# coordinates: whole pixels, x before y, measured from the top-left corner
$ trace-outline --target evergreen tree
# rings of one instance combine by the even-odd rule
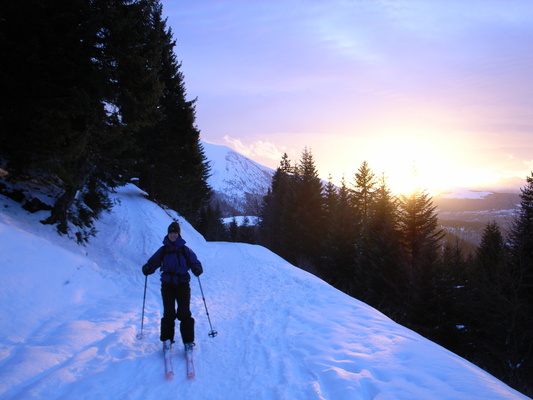
[[[496,222],[490,222],[485,226],[480,244],[476,253],[476,263],[469,277],[468,284],[469,291],[472,297],[468,303],[470,307],[470,323],[468,327],[474,339],[471,342],[473,348],[469,350],[475,355],[476,362],[483,367],[494,372],[506,363],[506,356],[502,352],[505,347],[507,325],[506,321],[509,316],[509,291],[511,282],[509,274],[507,248],[499,227]]]
[[[279,167],[274,174],[272,180],[272,186],[267,190],[267,194],[263,198],[261,209],[259,216],[259,243],[265,247],[273,251],[274,241],[274,235],[273,228],[274,230],[275,213],[276,215],[274,196],[272,193],[272,187],[275,179],[279,179]]]
[[[352,194],[352,199],[354,206],[354,208],[358,213],[359,218],[363,221],[367,221],[370,216],[370,207],[374,199],[377,181],[375,175],[370,168],[367,162],[365,160],[359,168],[357,173],[355,174],[354,187]]]
[[[469,275],[466,287],[471,296],[465,303],[469,305],[469,318],[467,324],[467,334],[464,341],[467,345],[463,354],[482,368],[498,377],[515,388],[520,388],[525,394],[530,388],[531,377],[527,366],[530,359],[531,325],[528,320],[528,306],[521,296],[524,292],[520,290],[521,280],[515,269],[513,257],[513,244],[507,245],[496,222],[490,222],[485,227],[480,245],[476,253],[476,262]]]
[[[325,259],[322,264],[322,270],[321,275],[332,285],[350,295],[355,296],[356,278],[356,272],[355,263],[357,251],[356,246],[356,226],[350,199],[350,194],[344,176],[341,181],[341,185],[338,192],[338,203],[331,216],[332,221],[330,230],[326,232],[326,236]]]
[[[238,227],[238,241],[244,243],[248,243],[253,244],[257,243],[257,238],[256,227],[252,225],[249,218],[246,215],[243,219],[241,226]]]
[[[438,217],[435,211],[437,206],[433,206],[432,199],[426,191],[415,190],[410,196],[402,195],[399,202],[400,212],[400,217],[399,221],[403,247],[406,254],[407,265],[410,270],[410,274],[415,277],[421,273],[424,267],[434,264],[438,257],[438,249],[440,241],[443,236],[443,231],[438,228]]]
[[[289,207],[290,200],[293,196],[294,169],[292,166],[287,154],[285,153],[282,157],[280,164],[273,176],[271,187],[264,199],[263,204],[260,221],[260,243],[282,257],[288,260],[290,256],[289,229],[291,211]]]
[[[177,209],[183,216],[194,221],[200,208],[209,200],[211,189],[207,183],[210,168],[200,142],[200,133],[195,124],[195,100],[187,101],[183,75],[179,70],[181,66],[177,61],[173,49],[175,45],[171,30],[166,28],[166,20],[162,20],[162,6],[158,4],[153,8],[152,19],[156,41],[160,48],[157,80],[159,86],[163,88],[162,96],[159,98],[161,118],[157,123],[141,131],[139,143],[143,144],[138,157],[143,161],[140,165],[141,185],[155,198],[167,205]]]
[[[332,181],[333,179],[331,175],[328,177],[328,181],[324,189],[324,210],[326,221],[326,225],[331,224],[332,219],[336,209],[339,203],[339,196],[337,188]],[[329,231],[329,229],[326,230]]]
[[[2,2],[0,19],[1,49],[2,60],[0,77],[2,81],[0,117],[2,132],[0,146],[2,154],[9,162],[9,169],[14,173],[36,167],[49,172],[55,172],[68,179],[70,174],[77,175],[68,168],[77,163],[78,153],[84,153],[90,129],[101,117],[99,76],[90,59],[96,55],[94,48],[97,28],[92,21],[89,2],[81,0],[74,0],[67,4],[57,0],[43,1],[31,0],[25,3]]]
[[[385,176],[383,174],[371,196],[373,200],[369,205],[369,220],[364,239],[366,248],[368,252],[368,263],[367,267],[368,283],[366,298],[366,302],[391,316],[397,316],[403,314],[401,312],[406,290],[406,278],[400,262],[401,258],[401,249],[397,200],[392,194],[387,184]]]
[[[0,22],[2,39],[2,64],[0,72],[2,87],[0,124],[3,133],[0,145],[2,155],[8,162],[7,169],[12,177],[23,177],[32,171],[40,171],[40,175],[56,179],[63,193],[54,207],[52,219],[58,222],[61,232],[66,230],[67,212],[77,192],[83,188],[92,169],[92,159],[97,148],[94,138],[103,127],[105,114],[101,100],[105,87],[102,71],[95,67],[95,60],[99,57],[97,43],[98,21],[89,1],[77,0],[66,3],[56,0],[21,2],[2,2]]]
[[[155,121],[158,115],[157,104],[161,89],[156,80],[157,45],[151,40],[151,1],[103,1],[74,0],[68,3],[51,0],[20,4],[15,2],[3,9],[2,30],[9,61],[4,67],[5,75],[13,77],[1,103],[11,102],[10,106],[2,110],[1,124],[7,135],[1,146],[9,163],[8,170],[15,175],[38,170],[57,179],[62,191],[47,222],[58,223],[59,231],[66,232],[67,219],[77,194],[85,190],[88,182],[92,182],[89,190],[97,194],[124,181],[129,176],[122,160],[135,144],[134,134],[139,128]],[[98,206],[105,207],[105,201]]]
[[[510,256],[509,271],[511,283],[509,298],[511,305],[509,312],[510,318],[506,340],[508,347],[507,362],[509,366],[509,376],[508,380],[512,386],[524,386],[528,389],[529,393],[533,393],[532,381],[533,383],[533,173],[526,178],[526,186],[521,189],[521,201],[519,210],[510,233]]]
[[[195,222],[195,226],[199,233],[201,233],[207,241],[216,241],[227,240],[229,235],[228,234],[222,217],[222,213],[218,204],[214,209],[211,204],[207,204],[199,210],[199,212]]]
[[[402,246],[404,254],[404,261],[409,284],[408,288],[409,298],[409,312],[412,323],[427,335],[426,329],[429,329],[432,325],[433,312],[439,308],[434,304],[437,299],[436,290],[434,279],[436,272],[435,268],[438,260],[440,242],[444,235],[443,231],[438,228],[436,209],[433,205],[431,197],[425,191],[415,190],[410,196],[401,196],[399,206],[400,214],[399,227],[401,234]]]
[[[47,222],[58,223],[59,231],[66,232],[68,219],[79,225],[81,214],[94,217],[108,206],[106,190],[124,183],[136,172],[163,170],[165,176],[169,176],[161,165],[171,164],[175,180],[158,182],[158,188],[164,195],[167,205],[180,205],[179,209],[185,216],[194,215],[209,196],[210,190],[207,184],[209,168],[199,141],[199,131],[194,125],[194,102],[186,102],[183,80],[172,52],[174,44],[161,14],[162,8],[158,0],[75,0],[68,2],[31,0],[25,3],[2,3],[0,10],[0,49],[4,61],[0,67],[3,90],[1,95],[0,126],[4,134],[0,140],[0,154],[8,163],[7,169],[13,178],[35,173],[54,181],[62,191]],[[81,203],[79,193],[92,199],[91,206]]]
[[[316,273],[319,260],[323,252],[323,235],[325,219],[324,212],[323,186],[318,174],[311,151],[305,148],[302,153],[300,163],[296,169],[295,180],[295,196],[292,204],[295,211],[292,220],[289,224],[291,228],[291,233],[290,238],[296,258],[298,266]]]
[[[102,26],[98,36],[101,40],[101,46],[102,52],[100,65],[108,75],[107,110],[115,124],[114,128],[120,130],[122,140],[127,139],[128,145],[125,150],[129,151],[131,146],[145,144],[135,143],[136,135],[142,127],[153,126],[161,117],[159,106],[161,97],[163,93],[163,86],[159,79],[160,61],[162,57],[163,39],[156,28],[154,18],[159,7],[158,0],[94,0],[94,4],[102,14]]]
[[[533,287],[533,172],[530,176],[526,177],[527,183],[525,187],[521,189],[521,201],[519,211],[511,230],[510,238],[513,267],[521,284],[523,285],[523,290],[530,294],[529,299],[533,298],[531,290]]]
[[[505,265],[507,262],[507,253],[504,239],[498,224],[494,220],[485,226],[482,236],[480,245],[476,252],[477,263],[480,270],[480,274],[483,279],[491,284],[497,284],[500,280],[500,275],[501,271],[505,270]]]
[[[80,152],[77,163],[71,170],[77,175],[73,181],[66,181],[64,193],[57,201],[51,216],[46,222],[53,223],[59,222],[59,227],[64,226],[77,192],[83,191],[86,184],[89,179],[97,183],[94,189],[99,191],[125,183],[131,175],[130,170],[138,155],[136,151],[138,140],[137,135],[140,129],[154,124],[160,117],[158,102],[162,92],[162,88],[157,79],[157,66],[160,55],[160,45],[154,32],[151,17],[156,1],[148,0],[131,1],[127,0],[103,1],[96,0],[91,3],[92,11],[98,27],[96,48],[97,54],[91,60],[93,68],[105,77],[98,82],[103,86],[103,93],[98,99],[100,107],[105,109],[105,115],[99,126],[87,139],[84,152]]]
[[[323,256],[319,264],[320,271],[319,272],[319,276],[323,279],[331,283],[331,277],[330,270],[332,266],[330,264],[332,259],[331,254],[333,235],[336,228],[335,224],[336,222],[335,218],[339,204],[339,190],[333,182],[331,174],[328,178],[328,182],[324,189],[324,224],[323,228],[324,236],[324,247]]]
[[[364,161],[356,172],[353,187],[351,191],[351,201],[354,218],[357,228],[356,236],[354,238],[357,251],[353,264],[355,271],[355,278],[354,280],[356,297],[364,301],[368,301],[368,293],[371,288],[371,280],[372,248],[370,242],[372,234],[370,231],[371,207],[374,200],[376,182],[375,175],[371,170],[367,162]]]
[[[467,277],[467,266],[463,249],[463,244],[457,237],[452,240],[446,241],[442,247],[441,256],[434,269],[432,280],[434,286],[432,318],[432,329],[428,329],[431,339],[453,351],[465,353],[465,342],[469,339],[469,332],[468,328],[469,322],[468,309],[470,305],[470,294],[466,286],[468,282]]]
[[[228,231],[229,239],[232,242],[238,242],[239,240],[239,225],[238,225],[236,217],[233,217],[228,227]]]

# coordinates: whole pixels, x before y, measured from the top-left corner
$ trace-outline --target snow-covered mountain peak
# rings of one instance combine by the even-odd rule
[[[247,215],[245,214],[257,215],[250,210],[251,206],[259,204],[262,198],[267,192],[271,184],[272,177],[275,171],[259,164],[226,146],[202,142],[205,154],[211,165],[211,176],[208,182],[215,192],[214,201],[222,204],[222,208],[232,209],[235,215]]]
[[[211,176],[209,183],[215,191],[230,192],[237,194],[251,193],[258,194],[264,194],[268,190],[274,170],[261,165],[240,154],[226,146],[202,142],[206,156],[211,164]]]

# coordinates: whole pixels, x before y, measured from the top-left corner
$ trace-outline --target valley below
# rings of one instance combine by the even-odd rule
[[[520,196],[518,192],[510,193],[474,192],[470,192],[471,197],[463,198],[450,197],[449,195],[442,195],[434,197],[433,201],[437,209],[439,220],[439,224],[445,231],[461,240],[468,242],[471,246],[466,245],[468,251],[468,247],[474,247],[479,245],[485,226],[490,222],[496,222],[499,226],[504,236],[504,238],[511,227],[520,203]]]

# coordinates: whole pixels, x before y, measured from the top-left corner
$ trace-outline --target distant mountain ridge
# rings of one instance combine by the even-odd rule
[[[275,171],[252,160],[224,145],[217,145],[202,141],[203,148],[211,167],[211,175],[207,182],[213,188],[214,194],[212,201],[212,205],[220,207],[224,217],[228,217],[240,215],[259,215],[262,199],[267,193],[271,185],[272,177]]]

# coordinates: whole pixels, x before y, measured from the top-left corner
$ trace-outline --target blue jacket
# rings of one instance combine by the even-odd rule
[[[202,271],[202,266],[195,253],[190,248],[185,245],[186,242],[180,237],[173,243],[165,236],[162,247],[158,249],[143,268],[149,274],[153,274],[159,267],[161,271],[161,280],[162,284],[173,284],[186,283],[190,282],[190,277],[189,270],[198,271]]]

